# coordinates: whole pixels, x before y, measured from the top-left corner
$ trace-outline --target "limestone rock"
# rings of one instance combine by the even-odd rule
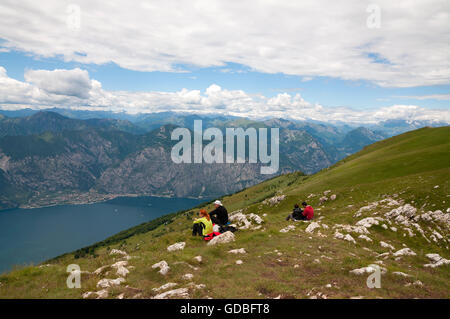
[[[160,269],[159,273],[163,275],[165,275],[169,272],[170,268],[167,263],[167,262],[163,260],[153,265],[152,266],[153,269],[157,268],[161,268]]]
[[[319,223],[315,222],[311,222],[305,230],[305,232],[309,233],[313,233],[314,230],[321,227]]]
[[[241,249],[236,249],[228,251],[228,253],[239,254],[245,254],[246,252],[244,248],[239,248]]]
[[[110,252],[110,255],[118,255],[116,254],[126,256],[129,255],[124,251],[116,249],[112,249]]]
[[[179,250],[183,250],[185,247],[186,243],[184,242],[178,242],[180,243],[176,243],[167,247],[167,250],[170,252]]]
[[[393,256],[397,257],[399,256],[403,256],[407,255],[412,256],[416,256],[416,253],[409,248],[405,248],[401,249],[394,253]]]
[[[295,226],[291,225],[288,225],[288,226],[280,230],[281,233],[285,233],[291,231],[291,230],[295,230]]]
[[[391,245],[383,241],[380,241],[380,245],[385,248],[389,248],[389,249],[393,250],[396,248]]]
[[[153,299],[167,299],[172,298],[181,299],[185,299],[189,298],[188,289],[186,288],[180,288],[176,289],[164,292],[153,297]]]
[[[358,238],[363,239],[369,242],[372,242],[372,239],[365,235],[359,235]]]
[[[182,276],[183,281],[184,280],[192,280],[194,276],[193,274],[188,273]]]
[[[226,243],[233,242],[235,239],[235,235],[230,231],[228,231],[224,233],[215,237],[209,241],[207,245],[210,246]]]
[[[448,264],[450,263],[450,260],[446,259],[442,257],[438,254],[426,254],[426,257],[430,259],[433,262],[429,264],[425,264],[424,267],[428,267],[433,268]]]
[[[125,279],[121,277],[114,279],[102,279],[97,283],[97,287],[100,288],[107,288],[115,286],[119,286],[121,283],[125,282]]]
[[[169,283],[171,282],[167,283],[163,285],[158,288],[152,288],[153,291],[157,292],[169,289],[174,287],[177,286],[177,283]]]
[[[202,262],[202,256],[197,256],[193,258],[195,259],[193,260],[195,260],[200,263]]]

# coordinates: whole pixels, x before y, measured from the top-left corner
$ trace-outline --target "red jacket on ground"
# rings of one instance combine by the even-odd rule
[[[309,205],[307,206],[306,206],[303,212],[303,215],[309,220],[311,220],[313,218],[314,214],[313,208]]]

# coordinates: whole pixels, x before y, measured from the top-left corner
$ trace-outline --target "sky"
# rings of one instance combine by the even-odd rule
[[[370,123],[393,119],[443,121],[450,124],[450,2],[445,0],[403,1],[244,1],[107,1],[4,1],[0,2],[0,108],[14,110],[23,108],[44,109],[53,107],[135,113],[170,111],[204,114],[224,114],[254,118],[274,117],[335,122]]]

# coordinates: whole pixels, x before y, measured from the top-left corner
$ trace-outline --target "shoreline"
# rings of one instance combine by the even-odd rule
[[[91,200],[88,199],[80,201],[75,199],[71,200],[62,200],[58,202],[47,204],[40,204],[36,203],[32,204],[21,204],[14,208],[0,209],[0,212],[5,212],[10,210],[19,209],[32,209],[52,207],[56,206],[69,205],[88,205],[93,204],[104,203],[121,197],[126,198],[148,197],[165,198],[173,198],[194,199],[198,200],[205,199],[206,202],[209,199],[206,197],[192,197],[194,196],[178,197],[169,195],[153,194],[105,194]],[[86,196],[86,194],[78,194],[78,197]],[[99,193],[95,195],[100,195]]]

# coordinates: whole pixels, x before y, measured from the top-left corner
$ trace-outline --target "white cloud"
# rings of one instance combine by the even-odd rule
[[[450,2],[446,0],[426,0],[412,2],[408,0],[377,0],[376,4],[381,8],[381,28],[367,28],[367,20],[370,14],[366,10],[370,2],[357,0],[342,2],[333,0],[287,1],[214,1],[210,0],[134,2],[113,0],[105,2],[77,0],[81,13],[78,26],[75,10],[69,9],[66,1],[11,1],[5,0],[0,3],[0,38],[4,39],[1,50],[16,49],[47,57],[61,56],[67,61],[98,64],[114,62],[124,68],[142,71],[179,71],[179,65],[194,65],[199,67],[222,66],[227,62],[239,63],[259,72],[300,75],[307,77],[326,76],[352,80],[364,79],[382,86],[406,87],[410,86],[450,84]]]
[[[410,96],[393,96],[396,98],[408,99],[425,100],[450,100],[450,94],[430,94],[432,95],[428,95]]]
[[[52,94],[61,95],[72,96],[80,98],[88,98],[90,89],[91,89],[92,85],[87,71],[76,68],[71,70],[57,69],[52,71],[44,70],[30,70],[26,71],[24,77],[26,81],[32,83],[40,89]]]
[[[86,110],[106,110],[115,112],[144,113],[160,112],[164,111],[187,112],[198,114],[217,114],[247,117],[255,119],[272,118],[276,117],[303,120],[308,119],[327,122],[368,123],[375,123],[390,119],[419,120],[428,120],[445,122],[450,124],[450,110],[434,110],[412,105],[395,105],[383,107],[375,110],[355,110],[344,107],[326,107],[308,102],[299,94],[280,93],[273,97],[268,97],[261,95],[248,94],[242,90],[226,90],[215,84],[210,85],[205,91],[183,89],[176,92],[144,92],[110,91],[104,90],[100,82],[94,79],[90,79],[88,72],[79,69],[50,71],[36,70],[26,76],[30,82],[22,82],[8,77],[6,70],[0,66],[0,107],[4,109],[19,109],[27,107],[38,109],[56,107]],[[39,86],[49,82],[52,89],[44,89]],[[62,84],[53,84],[58,79],[62,80]]]

